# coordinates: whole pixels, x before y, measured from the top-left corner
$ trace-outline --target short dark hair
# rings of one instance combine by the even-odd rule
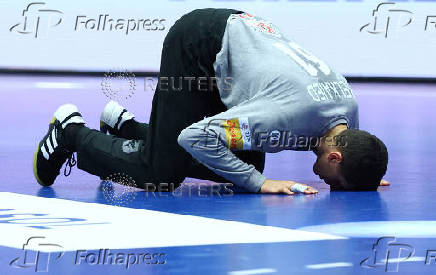
[[[388,161],[388,152],[384,143],[377,137],[365,131],[353,129],[347,129],[340,133],[338,136],[342,146],[338,146],[338,150],[342,153],[343,157],[341,164],[341,171],[346,181],[347,189],[362,191],[376,191],[382,178],[386,173]]]

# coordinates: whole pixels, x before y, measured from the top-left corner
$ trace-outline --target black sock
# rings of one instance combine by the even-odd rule
[[[76,139],[78,131],[84,127],[84,124],[76,124],[72,123],[74,124],[69,124],[64,130],[64,136],[65,146],[70,150],[74,152],[76,152]]]

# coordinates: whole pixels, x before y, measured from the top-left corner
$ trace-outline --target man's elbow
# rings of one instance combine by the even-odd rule
[[[186,150],[187,145],[189,138],[189,134],[187,130],[188,129],[185,129],[181,131],[177,139],[178,144],[183,148]]]
[[[177,139],[178,144],[188,152],[192,154],[196,151],[203,151],[212,148],[216,148],[216,141],[217,137],[213,131],[205,131],[202,129],[191,127],[192,128],[187,128],[181,131]]]
[[[195,141],[198,140],[198,137],[192,129],[185,129],[181,131],[177,139],[178,144],[187,151],[189,152],[191,148],[195,145]]]

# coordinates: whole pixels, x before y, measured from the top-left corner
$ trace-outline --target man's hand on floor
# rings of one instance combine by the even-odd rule
[[[293,181],[270,180],[269,180],[267,179],[262,186],[260,192],[263,193],[282,193],[290,195],[294,194],[295,193],[291,191],[291,187],[297,183]],[[304,194],[314,194],[318,193],[318,190],[310,186],[304,185],[306,184],[300,184],[306,186],[307,186],[307,188],[304,192]]]

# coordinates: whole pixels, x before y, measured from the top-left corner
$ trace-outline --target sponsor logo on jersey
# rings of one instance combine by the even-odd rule
[[[241,18],[243,22],[249,26],[254,30],[257,31],[277,37],[281,38],[281,35],[277,27],[273,24],[272,23],[247,13],[244,13],[240,14],[235,14],[231,16],[232,18],[230,19]]]
[[[224,129],[228,148],[230,149],[243,150],[249,150],[251,147],[251,135],[248,118],[235,118],[226,120],[221,123]]]
[[[251,133],[248,121],[248,118],[244,117],[239,119],[240,121],[240,127],[243,140],[243,150],[247,150],[251,149]]]

